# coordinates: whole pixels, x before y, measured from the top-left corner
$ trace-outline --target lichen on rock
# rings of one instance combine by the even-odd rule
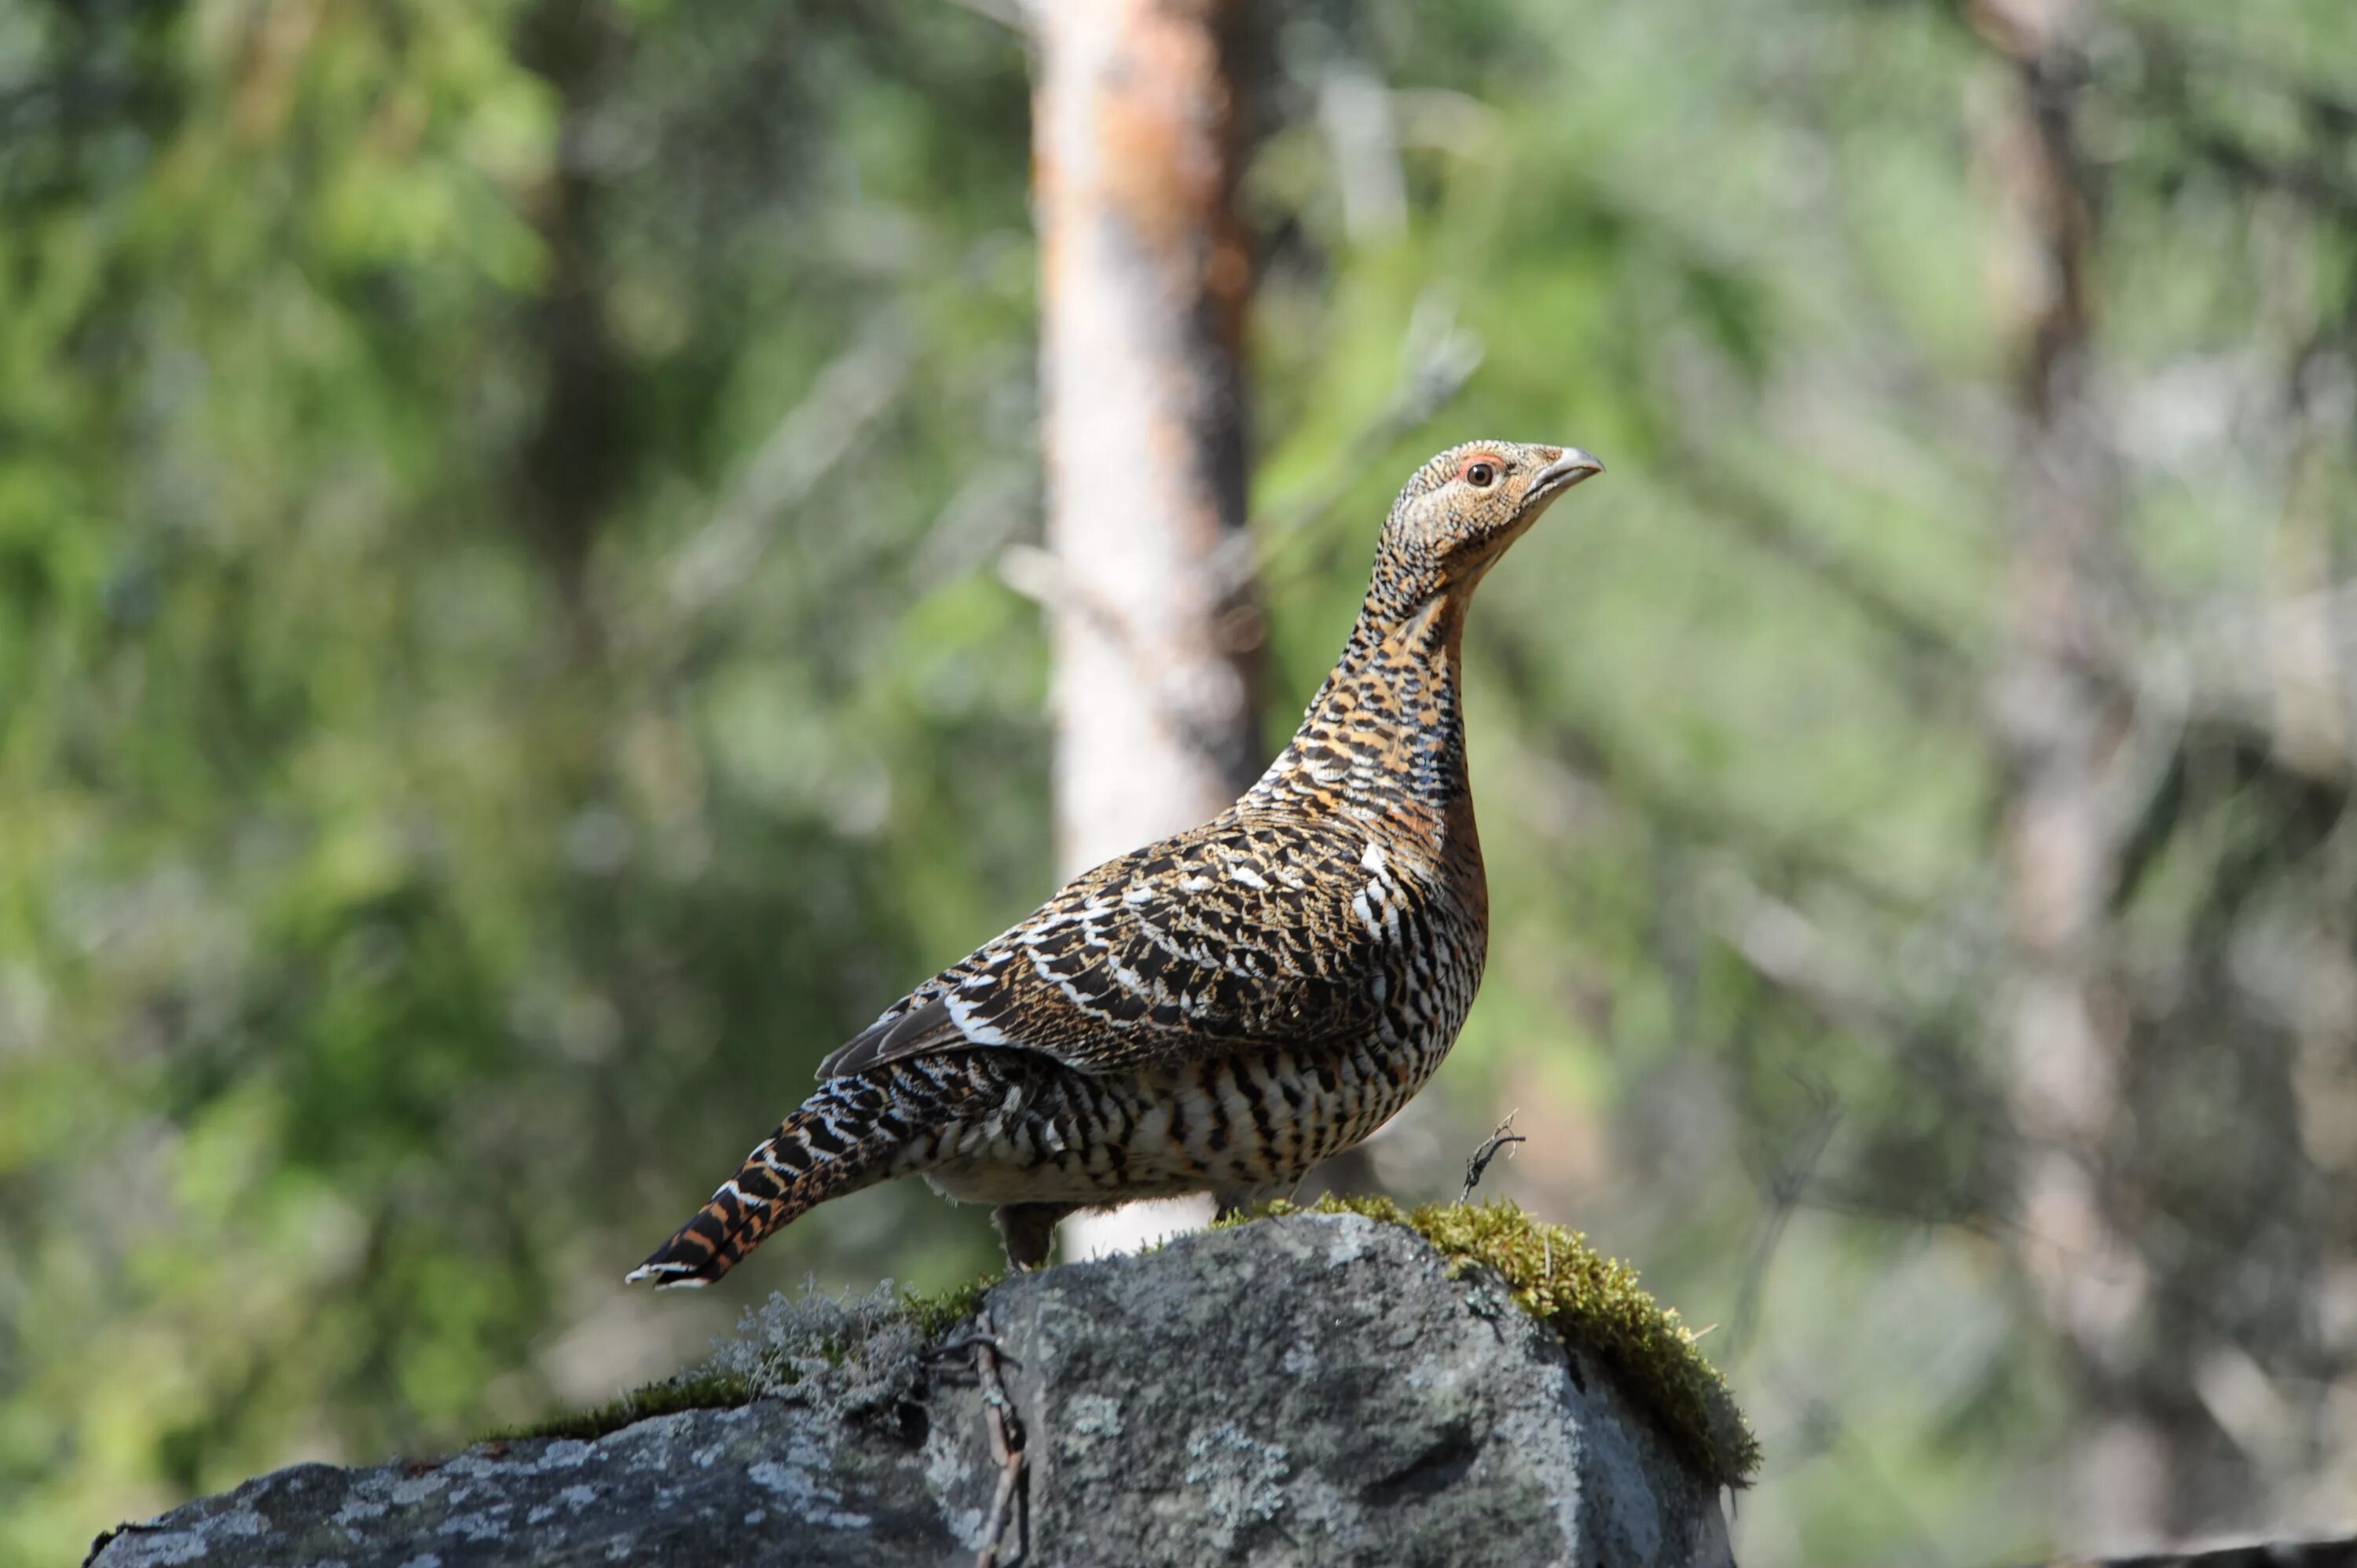
[[[1667,1330],[1634,1316],[1633,1280],[1560,1256],[1556,1232],[1522,1232],[1490,1209],[1426,1223],[1435,1236],[1331,1205],[1179,1240],[1154,1253],[1060,1267],[1006,1280],[986,1291],[1008,1404],[1025,1436],[1024,1509],[996,1544],[1031,1565],[1291,1561],[1357,1568],[1432,1562],[1464,1568],[1594,1563],[1718,1568],[1728,1560],[1717,1478],[1694,1461],[1631,1372]],[[653,1561],[847,1568],[971,1559],[986,1541],[1002,1470],[958,1334],[985,1294],[978,1287],[926,1301],[885,1289],[865,1296],[780,1298],[746,1315],[745,1333],[695,1373],[567,1423],[565,1437],[511,1435],[443,1459],[350,1469],[297,1466],[111,1536],[95,1554],[98,1568],[202,1561],[208,1568],[339,1561],[352,1568]],[[1520,1259],[1535,1234],[1536,1274]]]
[[[1635,1270],[1596,1251],[1582,1232],[1534,1219],[1511,1201],[1425,1205],[1410,1211],[1381,1197],[1347,1197],[1328,1194],[1306,1208],[1285,1202],[1222,1222],[1230,1226],[1291,1213],[1354,1214],[1415,1230],[1451,1261],[1455,1273],[1480,1266],[1499,1275],[1516,1304],[1567,1341],[1589,1348],[1661,1422],[1665,1434],[1702,1472],[1726,1487],[1746,1486],[1758,1467],[1759,1446],[1719,1372],[1710,1364],[1675,1310],[1663,1307],[1641,1286]]]

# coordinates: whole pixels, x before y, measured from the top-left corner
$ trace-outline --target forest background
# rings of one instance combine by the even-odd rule
[[[1609,463],[1487,585],[1469,639],[1471,743],[1497,930],[1482,999],[1448,1069],[1342,1178],[1414,1201],[1453,1196],[1466,1154],[1507,1111],[1528,1138],[1488,1186],[1591,1234],[1699,1326],[1761,1433],[1767,1468],[1735,1516],[1748,1564],[1961,1563],[2357,1518],[2357,8],[2341,0],[1326,1],[1226,9],[1242,405],[1232,507],[1248,522],[1247,739],[1270,753],[1339,649],[1388,497],[1429,452],[1475,435],[1579,443]],[[803,1090],[815,1060],[909,984],[1030,908],[1057,875],[1053,514],[1123,526],[1124,488],[1044,481],[1032,98],[1039,29],[1073,6],[999,0],[382,0],[0,3],[0,1562],[70,1562],[98,1530],[286,1461],[427,1451],[671,1371],[770,1289],[969,1280],[996,1259],[986,1219],[902,1183],[823,1208],[705,1298],[626,1292],[619,1279]]]

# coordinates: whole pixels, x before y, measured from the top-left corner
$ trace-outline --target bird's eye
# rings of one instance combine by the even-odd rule
[[[1468,465],[1462,476],[1466,481],[1476,488],[1488,488],[1493,484],[1498,477],[1498,468],[1494,463],[1485,460],[1477,460]]]

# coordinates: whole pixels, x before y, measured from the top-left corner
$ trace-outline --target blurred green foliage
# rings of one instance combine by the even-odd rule
[[[642,1382],[687,1359],[729,1308],[624,1294],[619,1277],[797,1097],[817,1058],[909,983],[1048,890],[1046,671],[1036,612],[994,569],[1038,524],[1026,56],[1007,27],[948,0],[82,3],[0,7],[0,1558],[60,1561],[102,1528],[288,1459],[424,1449]],[[1276,736],[1340,645],[1388,493],[1429,450],[1477,435],[1580,442],[1611,463],[1489,585],[1472,635],[1472,732],[1499,924],[1485,996],[1441,1084],[1374,1154],[1400,1197],[1443,1197],[1478,1132],[1516,1104],[1534,1142],[1492,1180],[1628,1258],[1715,1341],[1767,1452],[1740,1521],[1747,1563],[2003,1560],[2050,1545],[2064,1516],[2048,1477],[2082,1402],[2011,1272],[2002,1062],[1986,1011],[2005,965],[1992,834],[2006,783],[1985,710],[2007,632],[2011,353],[1989,300],[2009,245],[1975,147],[2007,80],[1962,16],[1937,4],[1330,0],[1265,14],[1246,216],[1263,248],[1253,348]],[[2330,997],[2350,965],[2349,722],[2298,731],[2227,631],[2347,584],[2357,532],[2351,403],[2357,292],[2357,13],[2341,0],[2124,1],[2107,11],[2079,87],[2096,211],[2103,368],[2141,617],[2132,662],[2150,690],[2190,696],[2115,918],[2158,1009],[2147,1099],[2154,1235],[2232,1247],[2210,1306],[2146,1326],[2255,1395],[2223,1524],[2315,1514],[2357,1481],[2351,1028]],[[996,1255],[985,1224],[904,1183],[817,1211],[729,1284],[968,1280]]]

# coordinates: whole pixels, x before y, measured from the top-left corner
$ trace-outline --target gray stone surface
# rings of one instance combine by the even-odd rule
[[[1054,1269],[997,1286],[987,1303],[1008,1359],[1006,1386],[1028,1434],[1028,1554],[1008,1531],[1001,1559],[1038,1565],[1351,1564],[1611,1568],[1727,1562],[1724,1520],[1715,1489],[1688,1471],[1594,1363],[1530,1321],[1486,1275],[1450,1282],[1440,1257],[1412,1233],[1353,1216],[1303,1215],[1186,1239],[1150,1255]],[[831,1399],[825,1377],[737,1410],[696,1411],[646,1420],[593,1443],[539,1440],[485,1445],[432,1464],[285,1469],[117,1535],[95,1557],[99,1568],[168,1563],[450,1568],[489,1563],[877,1564],[972,1563],[997,1477],[972,1377],[908,1359],[859,1370],[856,1400]]]

